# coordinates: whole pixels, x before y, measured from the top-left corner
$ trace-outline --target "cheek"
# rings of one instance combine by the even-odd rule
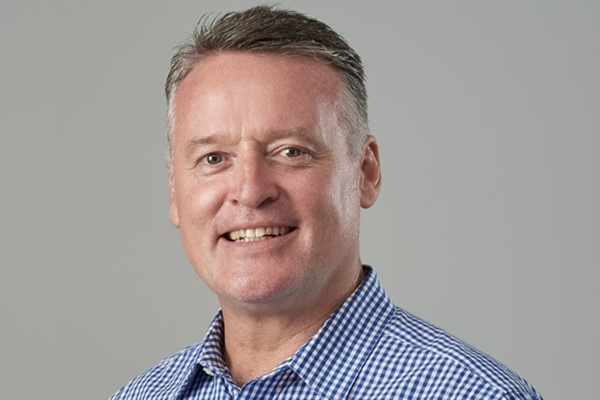
[[[324,230],[330,227],[346,226],[353,221],[357,213],[355,210],[359,210],[358,186],[356,180],[352,177],[350,173],[337,173],[325,177],[321,175],[316,179],[312,180],[310,185],[306,185],[303,190],[303,205],[309,208],[314,217],[319,219]]]
[[[223,185],[218,182],[212,182],[190,181],[181,186],[181,190],[177,196],[177,203],[182,225],[188,224],[197,225],[210,222],[223,203],[225,192]]]
[[[210,280],[209,273],[204,266],[211,264],[215,242],[214,229],[215,217],[218,213],[223,201],[223,189],[218,185],[211,184],[195,181],[182,187],[178,197],[178,207],[180,218],[180,235],[189,260],[191,264],[204,281]]]
[[[335,214],[336,221],[339,226],[339,235],[344,237],[348,234],[358,231],[358,227],[360,214],[360,204],[359,187],[357,179],[350,171],[345,171],[335,176],[336,183],[333,187],[332,193],[330,193],[330,204]]]

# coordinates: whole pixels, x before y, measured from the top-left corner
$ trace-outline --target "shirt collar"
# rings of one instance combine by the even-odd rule
[[[365,277],[363,281],[350,297],[333,313],[315,335],[307,342],[289,359],[285,361],[280,367],[285,365],[292,369],[311,389],[327,399],[345,399],[358,374],[383,332],[385,325],[394,312],[394,306],[383,289],[372,267],[364,266]],[[199,346],[196,360],[205,373],[229,376],[229,370],[224,360],[222,349],[224,327],[221,310],[215,317],[203,341]]]
[[[304,381],[312,389],[328,399],[345,399],[357,376],[383,332],[386,324],[394,312],[394,306],[380,284],[376,274],[370,266],[364,266],[366,276],[362,283],[355,291],[330,317],[321,328],[291,359],[290,366]]]
[[[219,309],[212,322],[204,339],[201,343],[201,347],[198,359],[198,362],[201,366],[215,374],[228,374],[229,371],[224,359],[223,347],[224,333],[224,326],[223,322],[222,311]]]
[[[179,399],[182,393],[186,392],[187,387],[194,378],[195,374],[201,373],[213,376],[218,374],[228,376],[229,374],[226,364],[222,355],[222,342],[224,327],[222,317],[222,313],[219,309],[212,322],[203,341],[189,347],[189,349],[193,354],[189,357],[190,363],[184,367],[185,370],[172,385],[177,388],[169,399],[172,400]]]

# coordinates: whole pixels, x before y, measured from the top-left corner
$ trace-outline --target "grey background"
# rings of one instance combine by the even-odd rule
[[[375,265],[394,302],[478,346],[522,374],[549,399],[596,398],[599,370],[600,162],[600,1],[389,1],[354,2],[314,0],[281,2],[330,23],[362,53],[368,74],[371,126],[380,141],[385,185],[377,205],[363,214],[363,261]],[[201,338],[218,304],[189,266],[176,231],[168,225],[166,180],[163,165],[164,102],[162,88],[172,47],[186,37],[202,13],[248,7],[255,1],[56,1],[1,2],[0,11],[1,158],[0,345],[0,397],[4,399],[103,399],[163,357]]]

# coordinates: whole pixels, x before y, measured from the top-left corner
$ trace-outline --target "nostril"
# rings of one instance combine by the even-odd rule
[[[242,185],[231,197],[233,204],[240,205],[251,208],[259,208],[274,202],[279,196],[277,187],[272,183],[264,180],[259,182],[257,181],[252,182],[248,181],[242,184]]]

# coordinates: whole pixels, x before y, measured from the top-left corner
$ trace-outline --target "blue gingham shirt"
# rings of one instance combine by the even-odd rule
[[[543,398],[526,381],[495,360],[445,332],[393,305],[380,284],[374,271],[369,267],[365,267],[366,277],[357,290],[334,312],[317,333],[292,356],[269,373],[247,382],[241,389],[234,383],[224,362],[222,349],[223,325],[221,314],[217,314],[204,340],[166,359],[128,384],[113,396],[110,400],[159,400],[192,399],[196,400],[249,399],[311,400],[376,399],[516,400],[521,399],[535,400]]]

